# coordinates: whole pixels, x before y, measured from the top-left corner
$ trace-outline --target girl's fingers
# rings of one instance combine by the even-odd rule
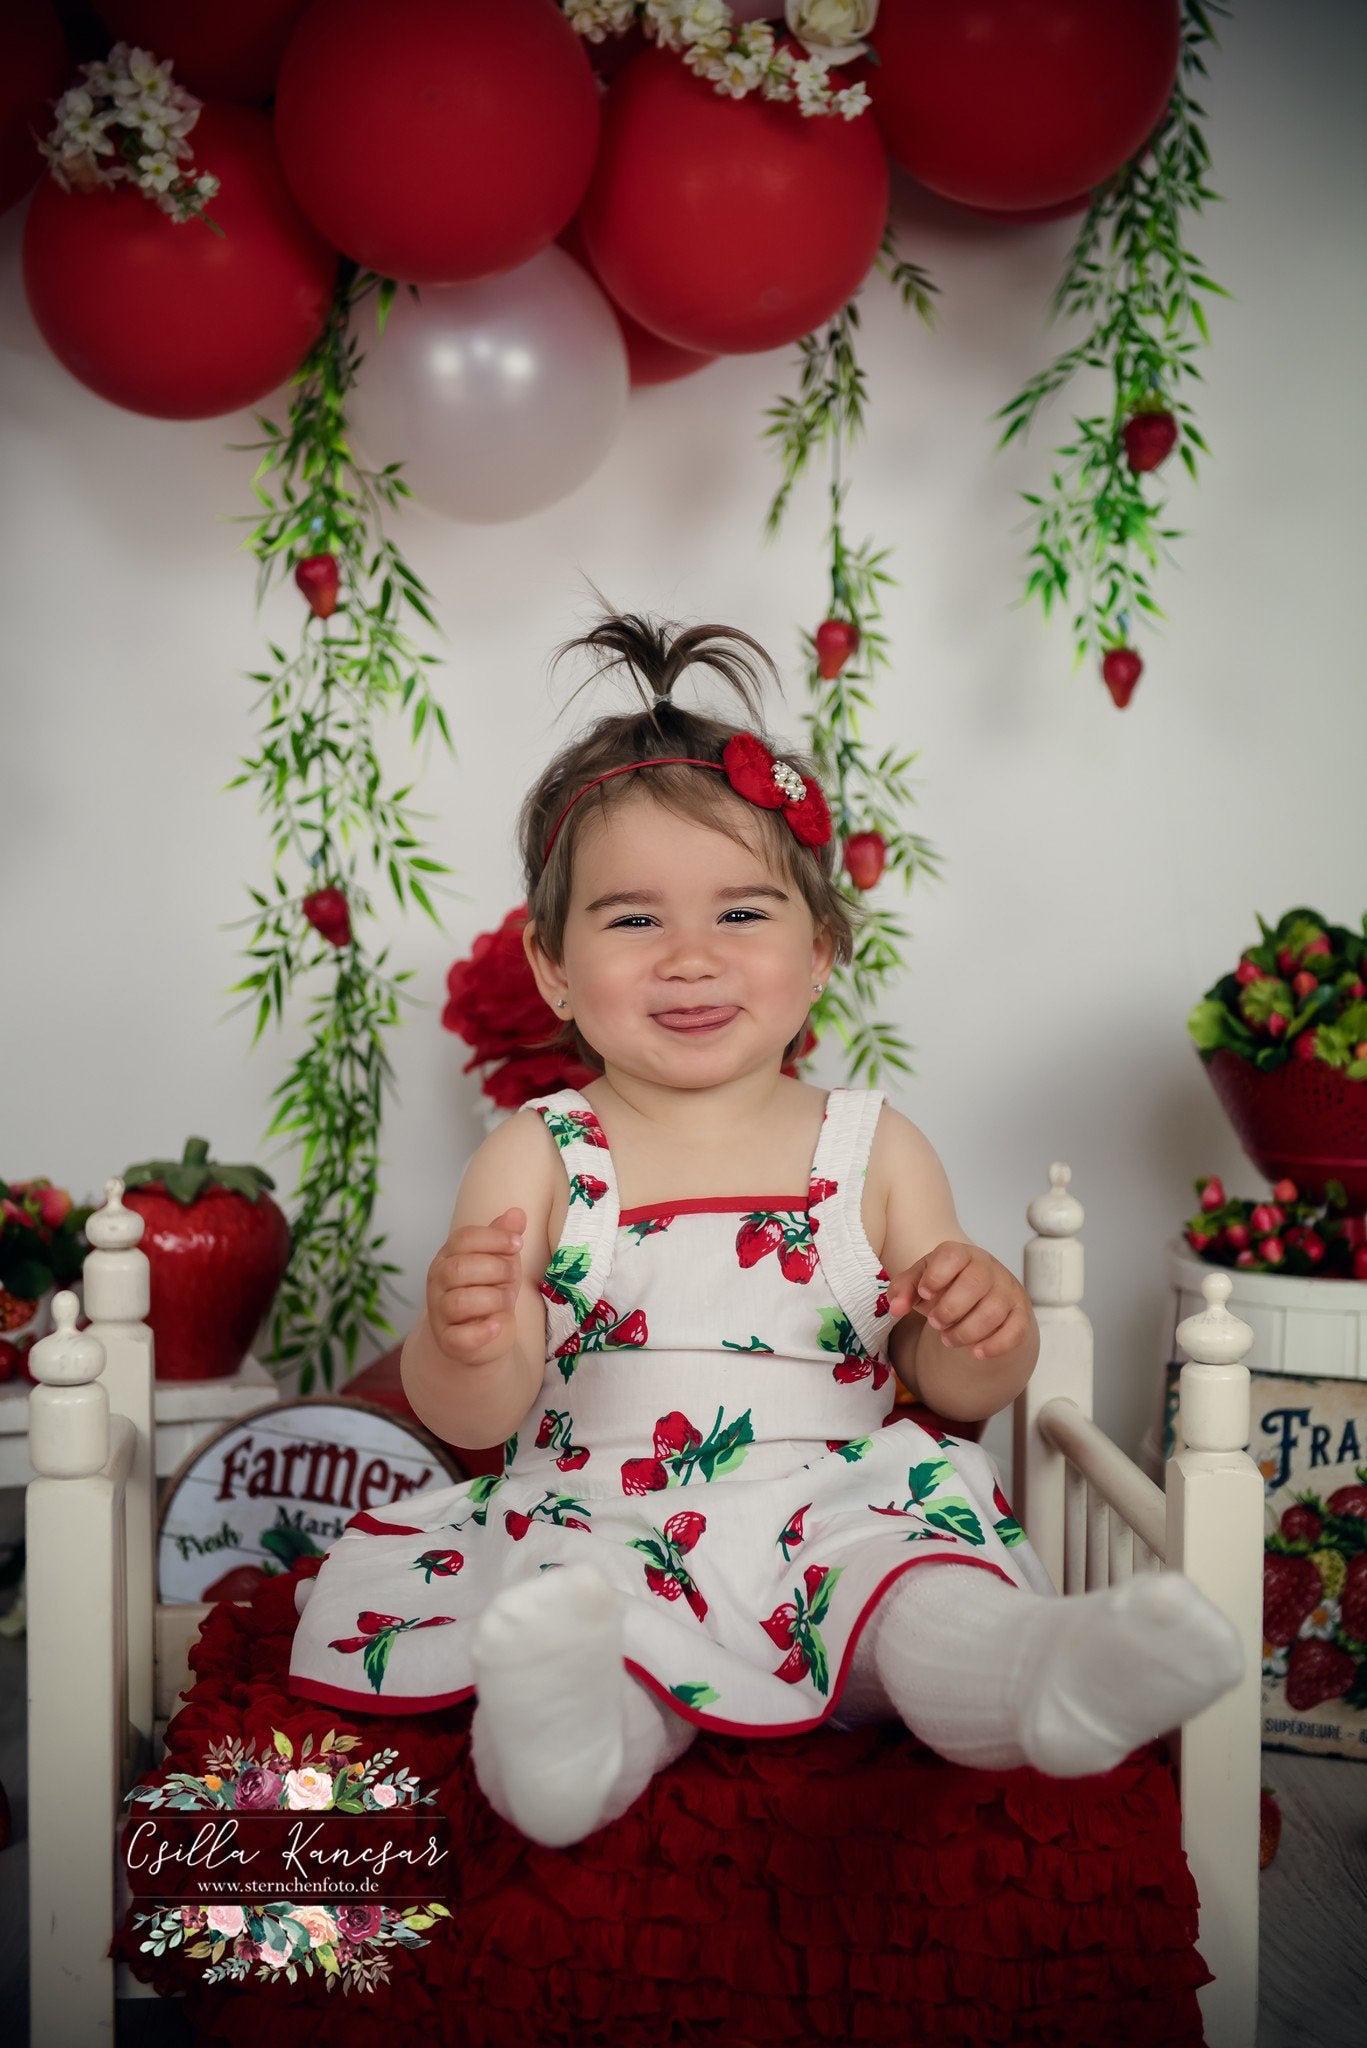
[[[981,1280],[968,1275],[957,1281],[935,1302],[927,1304],[923,1310],[931,1327],[946,1332],[951,1330],[988,1297]]]
[[[985,1339],[979,1341],[973,1348],[973,1357],[985,1359],[1002,1356],[1015,1348],[1025,1333],[1025,1316],[1014,1310],[999,1329]]]
[[[952,1329],[941,1333],[943,1342],[958,1346],[974,1345],[996,1335],[1009,1319],[1011,1307],[1007,1304],[989,1298],[981,1302]]]

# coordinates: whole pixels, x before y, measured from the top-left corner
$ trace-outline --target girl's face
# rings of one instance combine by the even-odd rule
[[[711,1086],[779,1063],[784,1048],[802,1027],[813,999],[813,983],[826,981],[834,958],[834,941],[816,928],[807,902],[759,851],[759,834],[747,831],[752,851],[711,827],[680,816],[645,795],[633,795],[587,821],[576,843],[570,903],[559,966],[542,955],[529,928],[527,950],[542,993],[564,1020],[571,1017],[611,1070],[674,1087]],[[746,831],[745,806],[737,801],[738,822]]]

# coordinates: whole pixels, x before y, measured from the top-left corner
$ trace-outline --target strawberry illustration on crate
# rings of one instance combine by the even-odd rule
[[[291,1258],[290,1225],[268,1192],[275,1184],[258,1166],[222,1166],[210,1158],[208,1140],[191,1137],[180,1160],[156,1160],[129,1167],[124,1174],[125,1206],[143,1215],[145,1226],[141,1247],[151,1265],[151,1307],[146,1319],[154,1334],[155,1368],[158,1379],[195,1380],[228,1377],[238,1370],[272,1304]]]

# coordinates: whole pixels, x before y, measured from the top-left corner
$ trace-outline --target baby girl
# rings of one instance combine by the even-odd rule
[[[756,1739],[890,1718],[955,1762],[1072,1776],[1105,1770],[1237,1684],[1243,1661],[1235,1629],[1184,1576],[1143,1574],[1107,1591],[1061,1599],[1014,1518],[989,1457],[951,1427],[992,1416],[1021,1392],[1037,1360],[1038,1328],[1020,1281],[962,1231],[942,1164],[922,1132],[875,1090],[808,1085],[791,1071],[812,1003],[853,948],[852,908],[835,884],[837,844],[810,764],[757,731],[768,659],[747,634],[704,626],[671,636],[638,618],[607,618],[580,643],[634,679],[644,708],[604,717],[554,758],[526,799],[519,825],[529,911],[524,943],[542,995],[595,1080],[536,1099],[498,1126],[469,1163],[401,1368],[412,1408],[445,1441],[505,1448],[504,1472],[409,1498],[388,1515],[356,1515],[305,1592],[290,1670],[293,1691],[342,1706],[420,1713],[478,1695],[471,1732],[475,1774],[495,1810],[538,1843],[567,1846],[618,1817],[703,1728]],[[748,718],[738,724],[673,703],[678,676],[700,663],[734,689]],[[951,1429],[924,1427],[894,1406],[893,1374]]]

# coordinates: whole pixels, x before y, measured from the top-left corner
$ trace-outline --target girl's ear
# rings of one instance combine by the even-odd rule
[[[816,932],[813,943],[812,967],[814,979],[824,983],[828,980],[834,966],[836,954],[836,941],[834,935],[824,927]]]
[[[541,947],[535,924],[529,921],[523,928],[522,939],[524,952],[542,997],[561,1021],[566,1021],[568,1010],[557,1009],[557,1003],[568,995],[568,986],[563,967],[550,960]]]

